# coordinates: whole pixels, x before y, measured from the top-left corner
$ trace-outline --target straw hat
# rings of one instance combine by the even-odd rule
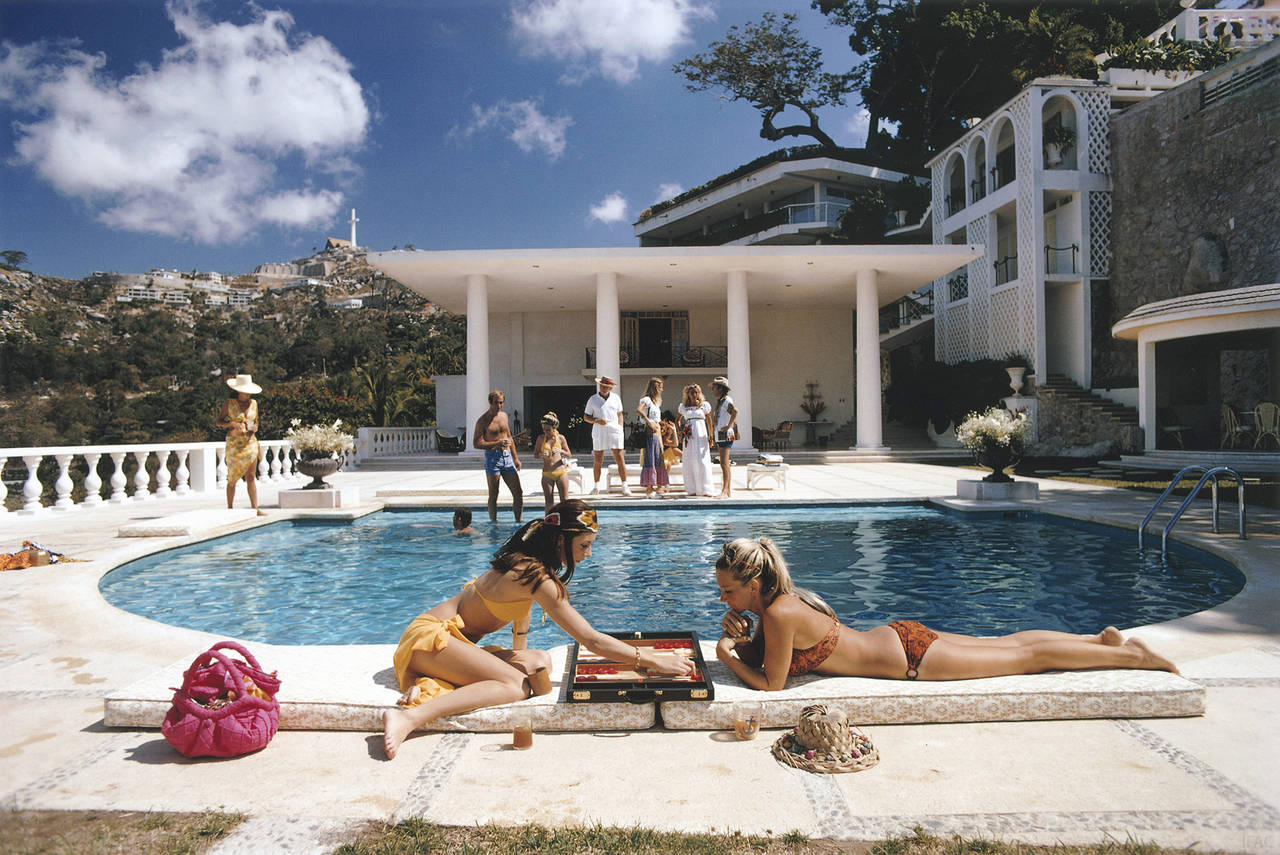
[[[226,381],[227,385],[236,392],[242,392],[248,394],[256,394],[262,391],[261,387],[252,382],[251,374],[240,374]]]
[[[731,391],[731,389],[728,378],[723,376],[718,376],[711,381],[711,385],[722,387],[726,392]]]
[[[617,385],[615,381],[611,377],[605,376],[599,376],[594,379],[597,384],[605,384],[613,386]]]
[[[830,710],[821,704],[803,707],[797,727],[777,740],[772,747],[772,754],[783,763],[809,772],[840,773],[861,771],[877,764],[879,759],[878,751],[864,733],[849,723],[844,712],[839,709]]]

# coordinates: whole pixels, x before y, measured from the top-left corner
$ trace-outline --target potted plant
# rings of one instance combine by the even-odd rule
[[[1002,407],[992,407],[983,413],[971,413],[956,430],[956,436],[961,445],[973,452],[976,462],[991,469],[992,473],[982,479],[987,482],[1006,483],[1014,480],[1002,471],[1020,459],[1024,442],[1029,433],[1030,423],[1024,412],[1015,414]]]
[[[1076,136],[1073,130],[1060,124],[1052,124],[1045,127],[1043,133],[1043,143],[1045,150],[1046,161],[1049,166],[1056,166],[1062,162],[1062,153],[1074,146]]]
[[[1007,354],[1005,358],[1005,370],[1009,377],[1010,385],[1014,395],[1020,395],[1025,376],[1028,372],[1030,365],[1028,359],[1020,353]]]
[[[341,430],[342,420],[337,420],[331,425],[316,424],[303,427],[300,419],[291,419],[290,427],[284,436],[298,456],[296,470],[314,479],[302,489],[327,489],[329,485],[322,480],[339,469],[344,458],[355,446],[351,435]]]

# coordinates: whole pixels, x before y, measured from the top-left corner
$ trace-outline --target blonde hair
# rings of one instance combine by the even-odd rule
[[[756,540],[741,538],[724,544],[715,565],[715,570],[728,572],[740,584],[745,585],[754,579],[760,579],[761,596],[765,604],[769,605],[781,594],[794,594],[809,607],[835,618],[834,611],[815,593],[795,586],[785,561],[775,543],[769,537],[762,537]]]
[[[559,424],[559,420],[558,417],[554,411],[549,411],[542,417],[541,422],[543,424],[549,424],[558,428]]]
[[[662,379],[658,377],[651,377],[648,382],[646,387],[645,396],[650,398],[655,404],[661,401],[661,394],[660,389],[664,384]]]
[[[683,401],[686,406],[692,406],[693,402],[690,394],[696,391],[699,397],[703,397],[701,387],[696,383],[685,386],[683,390]]]

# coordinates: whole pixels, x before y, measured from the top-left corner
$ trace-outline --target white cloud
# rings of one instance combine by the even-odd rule
[[[627,217],[627,202],[620,192],[614,192],[603,199],[597,204],[591,207],[589,213],[589,218],[607,224],[612,224],[625,221]]]
[[[343,199],[337,190],[290,187],[312,173],[331,176],[352,169],[349,155],[364,143],[370,116],[359,84],[352,75],[349,62],[326,40],[304,34],[290,38],[291,15],[250,6],[255,19],[242,26],[207,19],[193,0],[170,0],[165,9],[182,43],[163,53],[158,64],[140,66],[134,74],[115,80],[103,72],[106,58],[47,44],[0,48],[0,101],[8,101],[34,118],[17,124],[16,160],[29,166],[64,195],[84,200],[108,226],[214,243],[237,240],[265,223],[294,227],[315,227],[333,218]]]
[[[870,112],[864,107],[860,107],[845,123],[845,130],[851,135],[851,146],[860,147],[866,146],[870,127]],[[879,123],[879,129],[892,135],[896,135],[899,126],[897,122],[892,122],[882,119]]]
[[[523,151],[529,154],[539,150],[554,161],[564,153],[566,146],[566,129],[574,123],[571,117],[563,115],[552,118],[542,113],[537,102],[527,99],[515,102],[502,100],[487,108],[472,104],[472,121],[464,126],[454,126],[446,136],[453,139],[466,139],[475,134],[495,127],[507,131],[507,136]]]
[[[595,71],[619,83],[626,83],[637,78],[640,62],[662,62],[668,58],[676,46],[689,40],[692,20],[713,17],[710,5],[698,0],[521,0],[513,9],[511,17],[517,39],[522,42],[525,50],[534,55],[548,54],[571,65],[564,80],[577,82]]]
[[[654,203],[666,201],[675,197],[685,191],[681,184],[672,182],[664,182],[659,185]]]

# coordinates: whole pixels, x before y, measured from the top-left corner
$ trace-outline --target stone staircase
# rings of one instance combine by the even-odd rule
[[[1143,448],[1142,430],[1139,426],[1137,411],[1133,408],[1107,400],[1084,389],[1064,375],[1050,374],[1045,381],[1037,384],[1036,394],[1039,399],[1038,424],[1038,443],[1056,440],[1067,446],[1091,446],[1103,441],[1110,442],[1114,452],[1133,452]]]

